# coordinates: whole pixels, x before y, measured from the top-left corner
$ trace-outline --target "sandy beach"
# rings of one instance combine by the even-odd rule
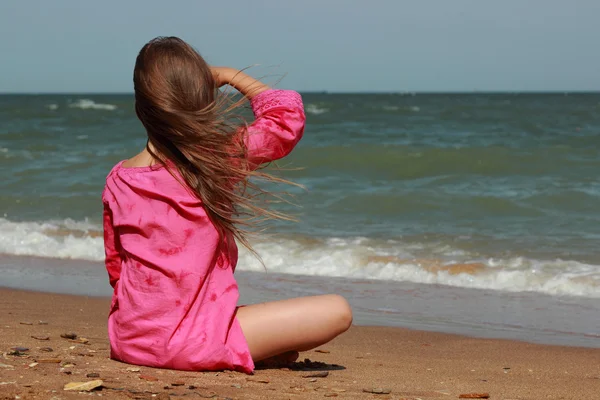
[[[232,372],[182,372],[130,366],[109,359],[109,345],[106,332],[106,317],[109,299],[0,289],[0,349],[4,357],[0,362],[0,399],[60,399],[83,398],[90,395],[118,399],[214,398],[219,399],[311,399],[330,397],[345,399],[453,399],[465,394],[489,394],[490,399],[600,399],[600,349],[541,345],[506,340],[478,339],[455,335],[409,330],[398,328],[353,326],[349,332],[322,348],[301,354],[301,360],[310,359],[312,363],[297,363],[289,369],[258,370],[253,376]],[[102,384],[91,392],[65,391],[64,386],[70,382],[85,382],[101,380]],[[76,333],[76,340],[60,337],[67,333]]]

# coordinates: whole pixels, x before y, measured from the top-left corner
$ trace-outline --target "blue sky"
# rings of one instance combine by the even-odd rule
[[[130,0],[77,1],[73,0],[3,0],[0,4],[0,92],[132,92],[131,77],[135,56],[145,42],[158,35],[176,35],[191,43],[210,63],[238,67],[261,64],[251,70],[254,75],[266,76],[271,83],[286,74],[279,86],[304,91],[543,91],[600,90],[600,0],[412,0],[305,0],[301,1],[277,0],[182,1]]]

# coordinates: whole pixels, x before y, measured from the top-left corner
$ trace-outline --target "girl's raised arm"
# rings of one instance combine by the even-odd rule
[[[213,74],[219,86],[228,84],[234,87],[250,100],[251,106],[256,120],[248,127],[245,139],[250,166],[255,168],[262,164],[282,158],[289,154],[302,137],[305,125],[305,114],[302,99],[299,93],[289,90],[275,90],[242,72],[231,68],[213,67]]]
[[[212,72],[218,87],[220,87],[228,84],[233,87],[246,97],[250,99],[263,92],[271,88],[267,85],[241,71],[227,67],[211,67]]]

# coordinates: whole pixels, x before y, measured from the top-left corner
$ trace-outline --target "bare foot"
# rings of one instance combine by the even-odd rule
[[[255,362],[255,368],[260,369],[270,369],[288,367],[292,365],[299,357],[299,353],[296,351],[290,351],[266,359]]]

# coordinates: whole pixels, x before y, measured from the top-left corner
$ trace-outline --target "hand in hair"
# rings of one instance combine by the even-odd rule
[[[233,87],[249,99],[269,89],[269,86],[253,78],[242,71],[233,68],[212,66],[210,68],[218,88],[228,84]]]

